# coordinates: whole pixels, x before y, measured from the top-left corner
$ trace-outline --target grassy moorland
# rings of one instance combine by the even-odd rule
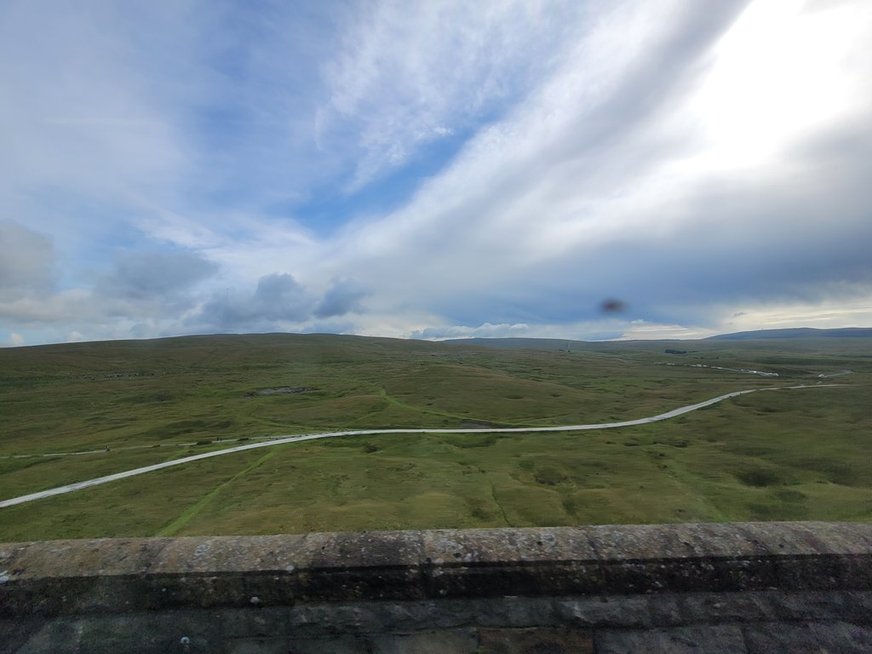
[[[872,408],[872,338],[857,338],[580,344],[544,342],[509,348],[318,335],[200,336],[152,341],[76,344],[0,350],[0,499],[269,436],[339,428],[536,426],[621,420],[647,416],[734,390],[829,382],[840,386],[750,394],[662,423],[626,429],[553,434],[389,435],[345,438],[265,448],[204,461],[0,510],[0,540],[127,535],[301,532],[318,530],[551,525],[594,523],[797,519],[872,520]],[[779,373],[766,378],[746,370]],[[686,354],[665,354],[666,347]]]

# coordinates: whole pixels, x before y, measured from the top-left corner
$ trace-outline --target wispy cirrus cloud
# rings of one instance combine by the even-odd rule
[[[745,160],[736,160],[729,135],[739,128],[727,107],[712,116],[706,102],[731,92],[740,105],[754,101],[737,86],[735,70],[752,63],[766,71],[761,81],[746,70],[752,90],[774,74],[773,68],[747,59],[745,33],[771,27],[769,47],[808,48],[807,27],[812,17],[795,3],[772,16],[741,3],[719,5],[719,10],[676,2],[672,22],[651,30],[650,4],[613,17],[631,46],[617,58],[599,44],[616,37],[616,27],[603,22],[545,85],[502,122],[478,134],[444,173],[424,186],[412,202],[381,222],[369,224],[349,236],[349,257],[366,270],[377,270],[386,285],[412,285],[428,298],[428,309],[467,325],[496,321],[533,323],[570,322],[595,316],[599,299],[609,294],[627,299],[635,319],[714,326],[717,304],[796,300],[816,302],[835,293],[870,297],[870,268],[863,244],[869,241],[867,173],[869,129],[857,119],[870,104],[867,67],[852,54],[862,47],[863,22],[852,23],[853,38],[841,40],[842,28],[856,19],[851,11],[827,17],[833,31],[817,34],[816,75],[823,79],[834,73],[845,78],[845,98],[834,112],[826,103],[789,120],[794,128],[772,133],[765,148],[744,151]],[[746,112],[743,129],[752,134],[768,130],[771,114]],[[805,99],[807,89],[788,82],[779,89]],[[399,263],[409,273],[392,281],[388,269]],[[625,28],[638,24],[639,35]]]
[[[319,143],[328,148],[339,142],[342,148],[350,148],[357,160],[347,189],[354,192],[384,174],[402,167],[422,148],[433,142],[477,129],[481,122],[497,119],[554,70],[565,47],[581,34],[585,23],[594,20],[580,3],[558,1],[549,3],[488,1],[472,4],[456,1],[405,3],[391,0],[371,5],[361,5],[343,15],[345,29],[340,38],[338,52],[323,66],[328,102],[320,106],[316,115]]]
[[[0,331],[28,342],[224,330],[323,329],[401,336],[512,334],[557,336],[692,334],[800,322],[831,325],[872,323],[872,268],[868,256],[872,129],[867,118],[872,106],[872,7],[860,0],[838,2],[738,0],[703,4],[686,0],[571,3],[549,2],[320,3],[302,10],[280,2],[160,3],[139,7],[94,1],[73,9],[13,0],[0,8],[0,83],[17,102],[0,105],[0,287]],[[627,304],[621,316],[600,313],[602,299],[615,296]]]

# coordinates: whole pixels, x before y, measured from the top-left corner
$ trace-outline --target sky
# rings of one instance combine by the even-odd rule
[[[0,345],[244,332],[326,332],[428,339],[511,336],[585,339],[692,338],[753,328],[872,326],[872,4],[866,0],[556,0],[398,1],[156,0],[152,2],[7,0],[0,4]]]

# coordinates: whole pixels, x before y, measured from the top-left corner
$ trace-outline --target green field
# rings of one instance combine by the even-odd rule
[[[275,334],[76,344],[0,350],[0,499],[271,436],[342,428],[540,426],[624,420],[652,415],[734,390],[826,383],[838,386],[755,393],[671,420],[641,427],[571,433],[366,436],[283,445],[224,456],[0,510],[0,540],[106,536],[269,533],[338,530],[787,519],[872,520],[872,338],[606,343],[541,342],[535,350],[340,336]],[[762,377],[738,369],[777,372],[779,377]],[[686,354],[665,354],[665,348],[687,350]]]

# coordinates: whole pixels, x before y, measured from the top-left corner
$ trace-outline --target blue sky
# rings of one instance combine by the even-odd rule
[[[743,329],[872,325],[872,4],[863,0],[695,0],[408,2],[393,1],[296,3],[188,0],[149,2],[6,0],[0,10],[0,344],[11,345],[217,332],[320,331],[404,337],[513,336],[584,338],[694,337]],[[623,301],[621,312],[601,311],[608,297]]]

